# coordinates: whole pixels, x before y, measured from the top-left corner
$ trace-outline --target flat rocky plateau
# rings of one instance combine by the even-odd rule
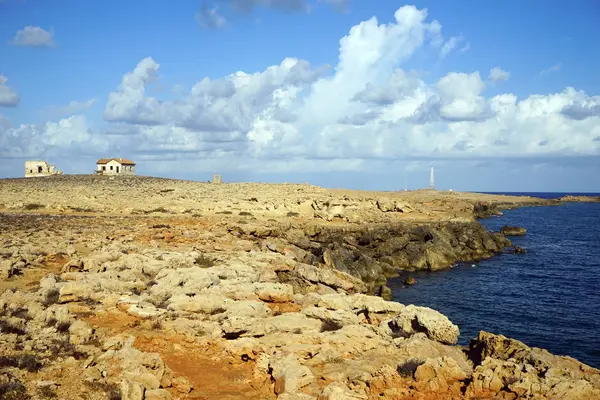
[[[455,262],[489,258],[501,252],[522,252],[501,232],[488,232],[476,219],[498,214],[510,207],[559,205],[558,201],[531,198],[435,191],[373,192],[333,189],[294,184],[215,184],[144,177],[63,176],[0,180],[0,399],[270,399],[293,400],[422,399],[600,399],[600,371],[569,357],[557,356],[506,337],[482,331],[467,347],[457,346],[459,328],[436,310],[391,301],[386,279],[406,270],[437,270],[451,267]]]

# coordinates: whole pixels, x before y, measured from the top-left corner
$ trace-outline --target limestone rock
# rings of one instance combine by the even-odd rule
[[[121,400],[144,400],[145,389],[141,385],[137,383],[126,380],[121,381]]]
[[[424,384],[427,390],[436,391],[448,391],[448,386],[454,385],[459,381],[465,380],[468,377],[453,358],[449,357],[437,357],[439,358],[428,359],[416,369],[414,376],[417,383]],[[455,389],[457,390],[460,388],[460,384]]]
[[[272,376],[275,381],[275,387],[274,389],[276,394],[289,393],[293,393],[313,382],[314,376],[308,367],[299,364],[297,360],[292,354],[288,356],[274,359],[270,361],[269,365],[272,371]]]
[[[279,303],[284,302],[288,302],[293,300],[293,289],[290,285],[278,283],[256,283],[255,286],[255,290],[258,297],[263,301]]]
[[[313,396],[303,393],[298,392],[294,393],[287,393],[287,392],[281,394],[277,396],[277,400],[316,400],[317,398]]]
[[[243,301],[237,301],[228,306],[225,314],[229,317],[243,317],[260,318],[264,318],[270,316],[271,312],[270,308],[266,306],[264,302],[257,301],[253,300],[245,300]]]
[[[309,317],[321,320],[322,321],[333,321],[336,323],[343,325],[349,325],[361,323],[359,317],[355,314],[351,312],[343,310],[330,310],[319,307],[309,307],[302,310],[302,313]]]
[[[182,376],[181,376],[174,378],[172,381],[172,386],[180,393],[185,394],[190,393],[193,389],[193,384],[186,378]]]
[[[70,325],[69,330],[70,338],[70,342],[74,344],[84,344],[91,339],[94,332],[93,328],[85,322],[80,320],[77,320]]]
[[[502,227],[500,232],[504,235],[511,236],[522,236],[526,234],[526,228],[522,227],[514,226],[506,226]]]
[[[459,328],[450,321],[447,317],[440,313],[429,308],[409,305],[402,310],[399,315],[391,320],[385,321],[381,324],[381,327],[390,329],[392,333],[403,332],[408,335],[420,332],[426,333],[429,338],[446,344],[453,344],[457,343],[459,334]]]
[[[359,393],[352,391],[345,385],[339,382],[333,382],[326,387],[317,398],[319,400],[365,400],[369,398],[365,394]]]
[[[170,400],[173,398],[172,397],[169,391],[165,389],[155,389],[153,390],[147,390],[145,393],[145,400]]]
[[[234,301],[222,295],[206,294],[201,294],[190,296],[183,294],[173,296],[169,300],[168,310],[196,313],[205,313],[209,314],[217,312],[217,311],[222,312],[226,311],[229,305],[233,303]]]
[[[61,303],[75,302],[91,298],[94,293],[94,288],[87,283],[79,282],[67,282],[60,288],[59,293],[59,297],[58,302]]]

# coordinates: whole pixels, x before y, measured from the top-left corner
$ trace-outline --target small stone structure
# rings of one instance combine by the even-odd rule
[[[30,161],[25,161],[25,177],[42,177],[54,175],[59,175],[63,172],[59,170],[53,165],[49,164],[45,161],[39,160],[32,160]]]
[[[122,158],[103,158],[98,160],[96,164],[97,166],[96,173],[104,175],[135,175],[135,167],[136,163],[128,159]]]
[[[212,183],[219,184],[223,183],[222,182],[222,176],[220,175],[213,175],[213,179]]]

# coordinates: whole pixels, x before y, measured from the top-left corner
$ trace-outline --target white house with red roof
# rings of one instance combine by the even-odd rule
[[[97,174],[108,175],[135,175],[135,167],[136,163],[128,159],[122,158],[101,158],[96,162],[97,167],[96,172]]]

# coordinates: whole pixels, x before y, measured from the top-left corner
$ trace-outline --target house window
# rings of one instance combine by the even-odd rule
[[[38,173],[42,173],[42,166],[38,166]]]
[[[106,166],[102,166],[102,170],[105,171],[106,170]]]
[[[113,166],[110,166],[110,170],[112,171],[113,170]]]

